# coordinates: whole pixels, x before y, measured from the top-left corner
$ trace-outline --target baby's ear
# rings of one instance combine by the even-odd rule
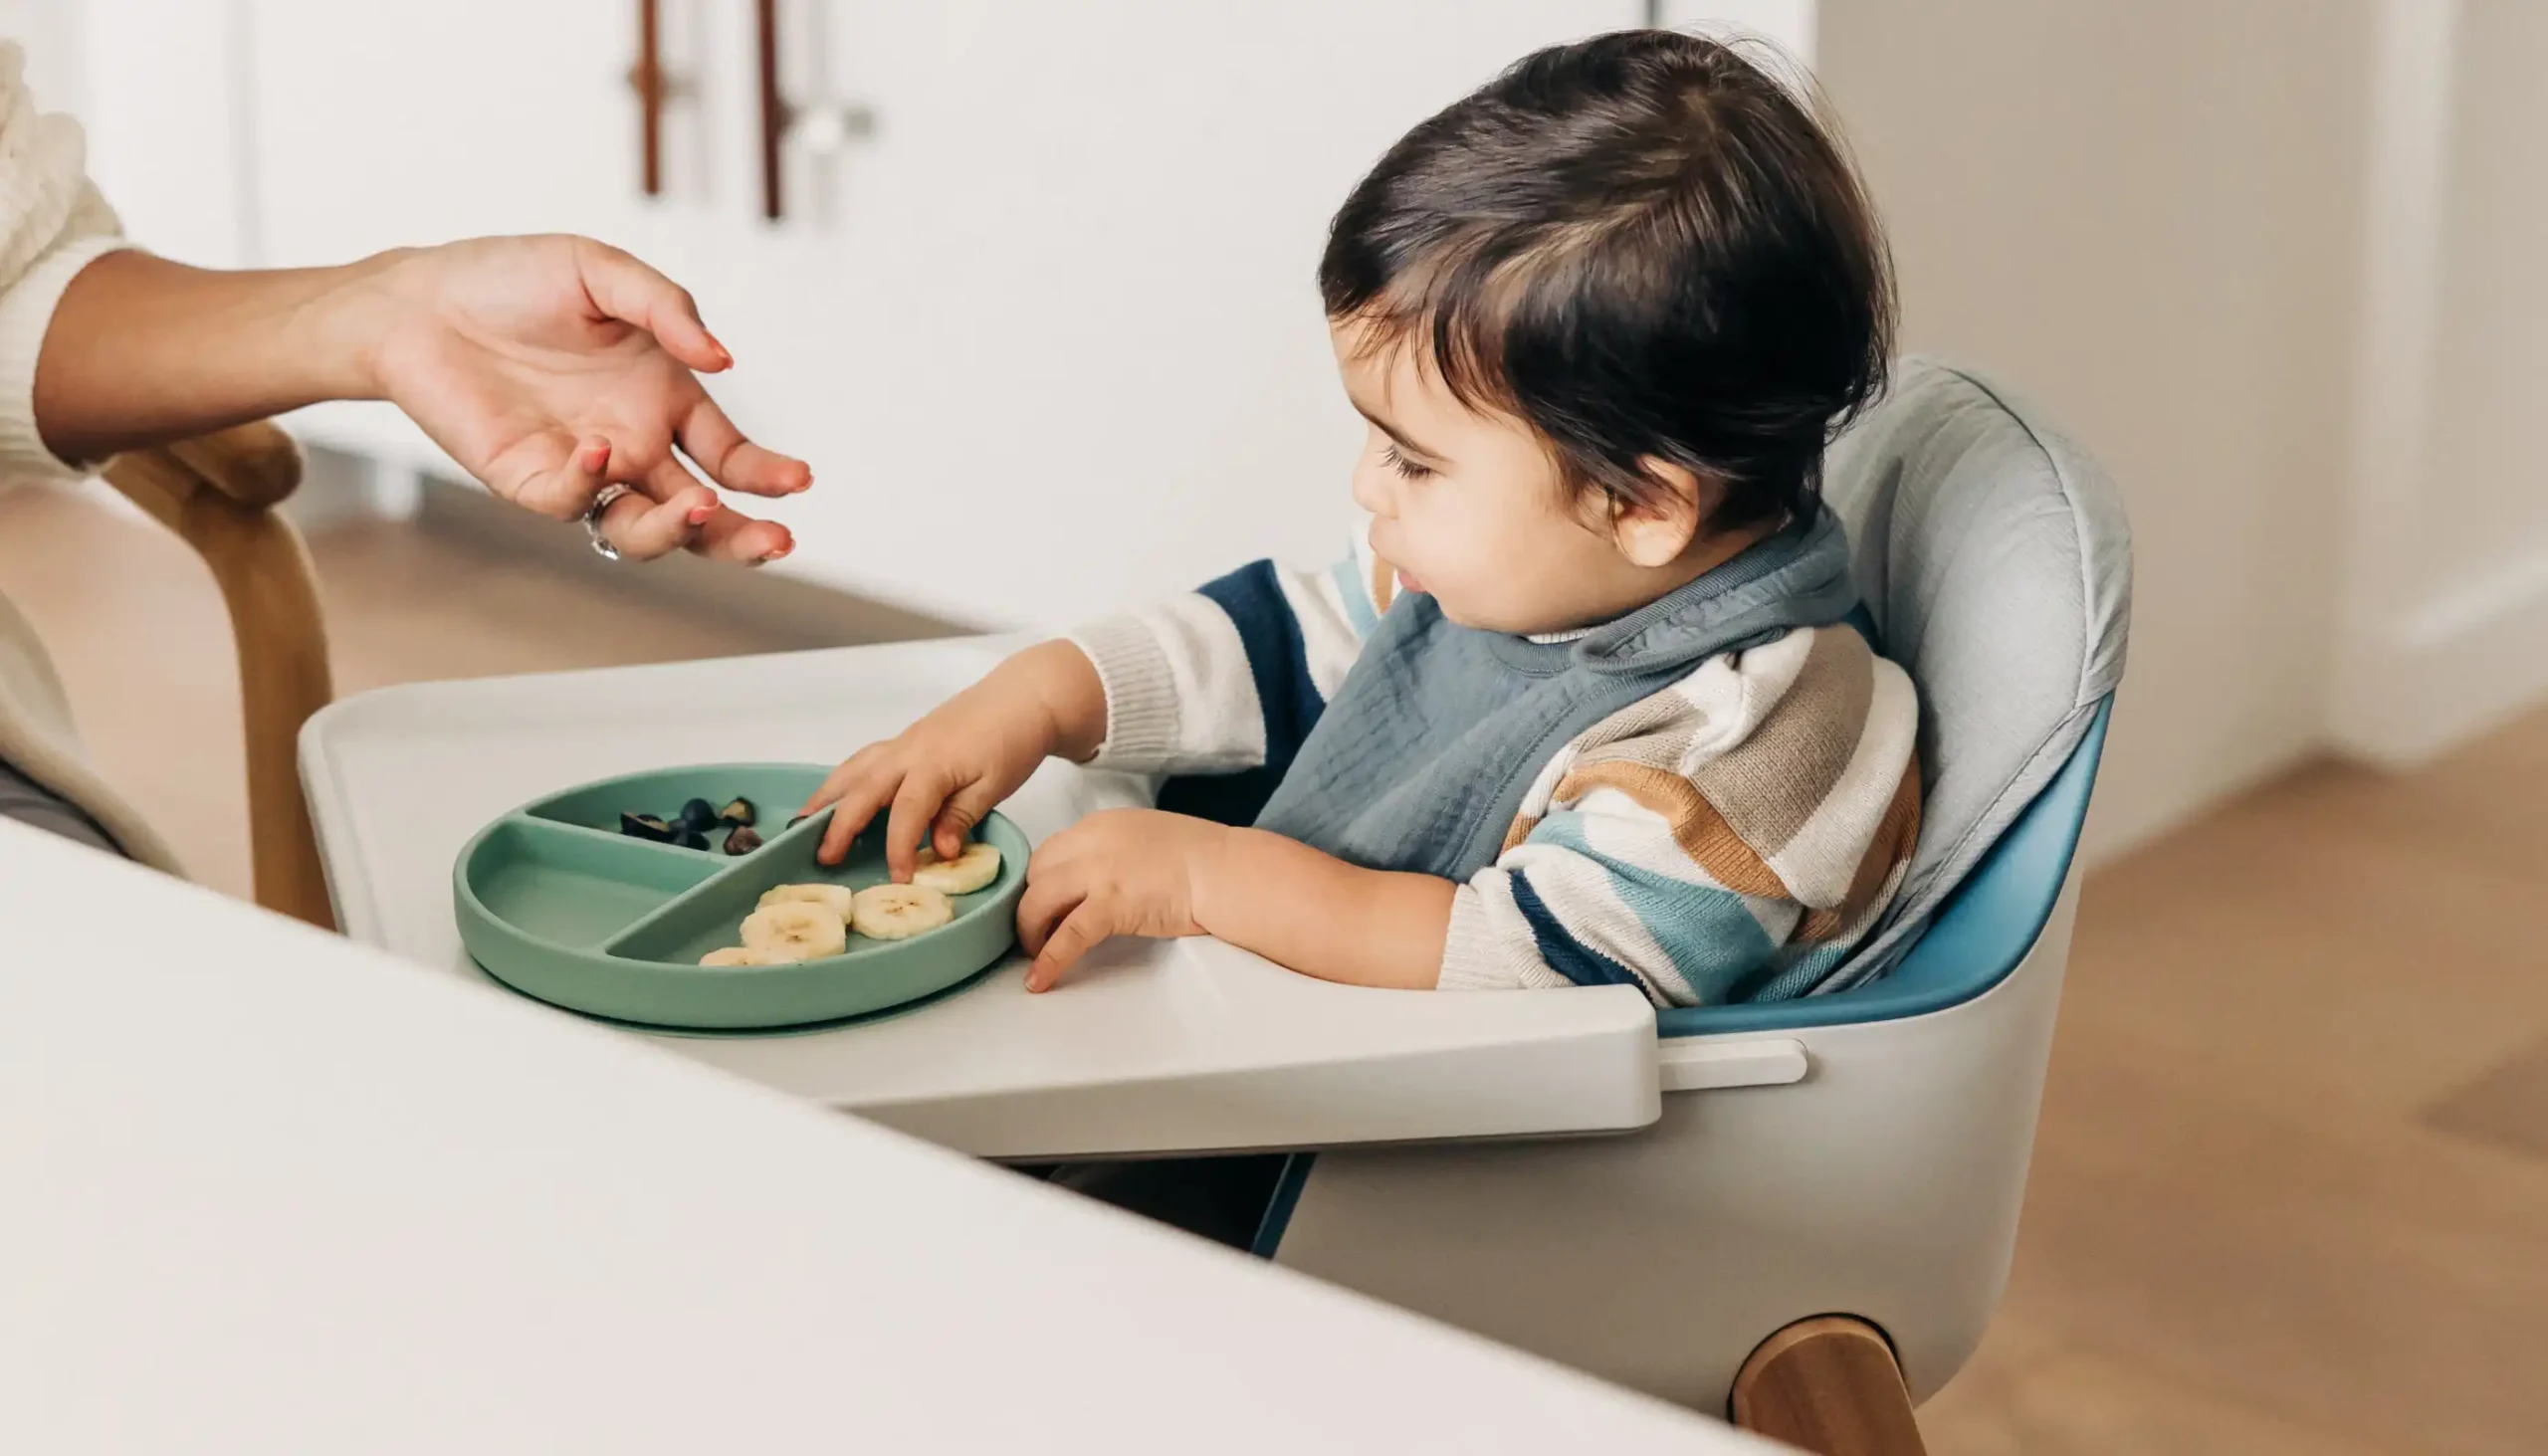
[[[1631,563],[1643,567],[1661,567],[1679,558],[1700,533],[1700,523],[1714,507],[1718,494],[1713,482],[1682,466],[1649,456],[1638,462],[1643,473],[1660,487],[1642,505],[1617,504],[1612,513],[1611,528],[1614,544]]]

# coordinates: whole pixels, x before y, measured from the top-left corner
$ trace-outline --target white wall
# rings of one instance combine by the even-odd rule
[[[2548,395],[2548,8],[2523,0],[2065,0],[1821,1],[1818,68],[1885,210],[1902,275],[1908,343],[1993,368],[2048,405],[2110,465],[2129,504],[2139,551],[2133,651],[2089,853],[2114,852],[2322,746],[2400,764],[2438,753],[2548,696],[2548,469],[2527,425]]]
[[[1688,29],[1716,35],[1757,37],[1773,42],[1794,59],[1809,66],[1814,60],[1816,0],[1660,0],[1647,11],[1655,23],[1677,29]]]
[[[1908,344],[1990,369],[2046,405],[2105,461],[2126,494],[2137,541],[2137,592],[2130,667],[2091,832],[2090,852],[2110,852],[2288,762],[2324,738],[2337,528],[2348,456],[2341,404],[2349,385],[2370,32],[2365,0],[2298,6],[2180,0],[1970,0],[1907,7],[1896,0],[1821,0],[1818,67],[1889,226],[1899,268]]]
[[[27,55],[26,80],[47,110],[79,112],[85,103],[85,74],[80,19],[71,9],[71,0],[0,0],[0,37],[17,42]]]
[[[2354,501],[2330,727],[2339,745],[2380,760],[2412,763],[2537,702],[2548,674],[2548,472],[2528,422],[2540,416],[2548,373],[2539,338],[2548,327],[2548,170],[2547,8],[2521,0],[2381,0],[2366,220],[2367,326],[2356,356]]]
[[[19,41],[29,54],[28,80],[43,110],[78,115],[87,131],[90,172],[119,211],[128,233],[163,255],[209,266],[240,266],[254,261],[253,217],[246,205],[252,180],[239,165],[250,150],[241,145],[232,104],[241,91],[230,82],[244,9],[239,0],[0,0],[0,36]],[[109,45],[115,36],[147,32],[155,38],[150,46]]]

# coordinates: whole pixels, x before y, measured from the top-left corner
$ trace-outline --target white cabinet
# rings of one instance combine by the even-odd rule
[[[1051,626],[1180,587],[1266,552],[1320,559],[1345,547],[1352,519],[1346,477],[1361,430],[1338,391],[1313,276],[1329,217],[1356,179],[1408,126],[1537,45],[1635,21],[1636,6],[1607,0],[1299,0],[1237,8],[1159,0],[1051,5],[832,0],[823,90],[873,108],[877,129],[820,164],[795,156],[788,180],[823,209],[764,228],[747,205],[728,208],[692,282],[745,365],[727,393],[744,425],[813,460],[819,488],[784,512],[803,542],[789,569],[983,624]]]
[[[1337,389],[1312,275],[1330,214],[1360,174],[1406,127],[1538,45],[1641,21],[1639,0],[1294,0],[1243,6],[1176,0],[780,0],[776,52],[789,101],[812,113],[842,103],[866,107],[875,124],[817,155],[820,125],[800,125],[786,155],[787,216],[760,218],[755,7],[739,0],[659,0],[666,63],[688,86],[665,119],[667,195],[639,194],[635,0],[230,1],[229,81],[248,233],[264,263],[310,263],[470,233],[571,228],[624,244],[688,284],[743,365],[716,388],[748,432],[814,463],[818,490],[777,510],[801,538],[785,569],[980,625],[1054,625],[1197,581],[1257,554],[1319,557],[1344,546],[1355,424]],[[385,454],[427,448],[382,411],[322,412],[310,427],[332,442]],[[94,66],[160,43],[149,26],[87,37]]]
[[[277,267],[331,262],[405,244],[471,234],[562,230],[625,236],[642,231],[633,95],[626,79],[633,54],[635,5],[622,0],[436,0],[430,5],[345,4],[342,0],[247,0],[246,111],[264,261]]]

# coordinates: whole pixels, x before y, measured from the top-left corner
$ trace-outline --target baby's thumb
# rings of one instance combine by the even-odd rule
[[[942,860],[954,860],[962,854],[972,829],[979,823],[994,803],[992,791],[983,781],[976,780],[954,795],[942,808],[936,819],[933,834],[933,847]]]

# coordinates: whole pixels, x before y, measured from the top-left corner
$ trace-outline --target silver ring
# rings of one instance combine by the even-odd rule
[[[609,507],[632,492],[630,488],[620,484],[611,484],[604,487],[595,497],[582,519],[592,549],[604,559],[615,561],[621,559],[621,552],[607,537],[601,527],[602,518]]]

